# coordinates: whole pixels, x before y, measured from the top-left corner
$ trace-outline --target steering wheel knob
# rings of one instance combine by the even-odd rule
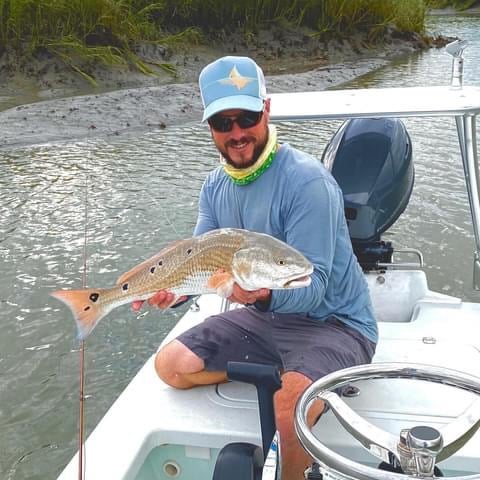
[[[433,475],[437,456],[443,450],[443,438],[441,432],[434,428],[427,426],[416,426],[410,429],[400,431],[400,442],[398,446],[400,461],[403,471],[407,474],[419,475],[423,477],[432,477]]]
[[[407,436],[407,443],[410,449],[415,450],[419,450],[427,452],[430,452],[435,455],[441,451],[443,447],[443,441],[441,433],[437,429],[427,426],[417,426],[409,429]]]

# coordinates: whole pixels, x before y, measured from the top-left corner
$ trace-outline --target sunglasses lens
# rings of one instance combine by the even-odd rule
[[[215,130],[219,132],[225,133],[231,131],[233,127],[233,122],[235,121],[228,117],[226,117],[219,115],[215,115],[211,117],[208,120],[209,125]]]
[[[249,111],[244,113],[236,118],[236,121],[240,128],[244,129],[246,128],[250,128],[256,125],[259,121],[261,117],[263,112],[262,111],[258,112]]]
[[[263,111],[258,112],[250,111],[246,111],[235,118],[226,117],[219,114],[213,116],[208,119],[208,123],[214,130],[218,132],[225,133],[230,132],[233,128],[233,124],[236,122],[241,129],[251,128],[252,127],[259,123],[263,113]]]

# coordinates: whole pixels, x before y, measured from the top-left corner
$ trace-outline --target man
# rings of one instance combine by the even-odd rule
[[[236,283],[230,300],[246,307],[210,317],[198,326],[182,334],[158,352],[156,359],[156,372],[168,384],[179,389],[226,381],[225,369],[228,361],[247,361],[278,365],[282,373],[282,387],[275,395],[276,424],[280,434],[282,450],[282,479],[287,480],[300,479],[311,461],[299,443],[294,431],[294,409],[299,396],[314,381],[328,373],[350,366],[370,362],[375,349],[377,330],[366,283],[352,250],[344,214],[342,193],[335,181],[318,160],[285,144],[278,144],[275,128],[269,124],[270,100],[267,96],[263,73],[256,63],[249,58],[228,56],[206,66],[200,75],[199,82],[204,108],[203,120],[208,122],[213,140],[221,156],[221,165],[209,174],[201,190],[195,236],[216,228],[237,227],[270,234],[297,248],[313,263],[315,269],[310,287],[281,291],[244,291]],[[171,293],[162,290],[148,301],[164,309],[176,301]],[[323,412],[324,406],[319,400],[311,411],[311,423]],[[134,309],[140,308],[141,302],[135,302]]]

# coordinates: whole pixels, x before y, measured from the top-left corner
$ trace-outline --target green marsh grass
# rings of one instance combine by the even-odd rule
[[[235,1],[215,0],[164,0],[164,7],[159,11],[161,21],[166,24],[171,23],[178,26],[198,25],[205,30],[234,30],[240,27],[248,31],[255,31],[280,21],[285,21],[294,26],[306,26],[318,32],[327,32],[331,35],[348,35],[356,31],[368,32],[372,29],[378,29],[379,25],[391,25],[402,31],[423,32],[425,9],[424,0],[294,0],[287,1],[261,0],[239,0]]]
[[[387,27],[393,27],[400,31],[423,32],[425,9],[425,0],[217,0],[160,0],[156,2],[145,0],[0,0],[0,56],[5,50],[16,51],[22,55],[34,54],[43,49],[53,54],[93,84],[94,78],[80,66],[85,62],[101,62],[107,65],[132,65],[144,73],[150,74],[154,71],[134,53],[136,45],[152,42],[175,46],[199,43],[220,33],[243,31],[247,40],[263,29],[275,25],[287,25],[294,28],[307,27],[316,35],[326,39],[338,37],[345,38],[361,31],[370,41],[378,41]],[[155,64],[168,72],[175,73],[172,64]]]
[[[149,75],[154,72],[132,52],[135,43],[154,41],[162,37],[158,26],[151,17],[158,5],[151,2],[118,0],[0,0],[0,54],[8,48],[21,54],[33,54],[40,49],[50,52],[94,85],[96,80],[79,66],[85,62],[102,63],[112,66],[132,64],[139,70]]]
[[[473,7],[480,7],[480,0],[424,0],[429,8],[437,9],[441,9],[451,7],[459,11],[466,10]]]

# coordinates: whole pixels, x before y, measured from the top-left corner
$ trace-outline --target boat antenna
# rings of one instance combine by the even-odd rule
[[[81,340],[79,348],[79,432],[78,443],[79,441],[78,456],[78,480],[84,480],[84,459],[85,455],[84,438],[84,412],[84,407],[85,397],[84,393],[85,377],[85,340]],[[83,261],[82,284],[83,288],[87,288],[87,252],[88,230],[88,188],[89,184],[88,163],[88,154],[87,156],[85,166],[84,209],[84,214],[83,255],[82,253]]]

